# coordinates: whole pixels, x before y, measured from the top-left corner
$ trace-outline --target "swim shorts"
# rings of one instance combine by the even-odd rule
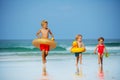
[[[78,55],[83,53],[81,53],[75,53],[75,57],[76,57],[80,56]]]
[[[45,44],[40,44],[40,50],[43,51],[44,50],[45,51],[49,51],[50,49],[49,45]]]

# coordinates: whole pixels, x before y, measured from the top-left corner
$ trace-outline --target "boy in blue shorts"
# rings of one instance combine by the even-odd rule
[[[82,41],[82,35],[78,34],[78,36],[77,34],[75,39],[79,48],[85,48],[84,43]],[[79,60],[81,65],[82,63],[82,52],[78,52],[80,53],[75,53],[76,61],[76,65],[78,68],[78,64]]]

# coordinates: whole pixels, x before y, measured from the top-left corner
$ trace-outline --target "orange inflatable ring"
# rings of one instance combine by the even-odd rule
[[[32,42],[33,45],[38,48],[40,47],[40,44],[46,44],[50,46],[50,50],[56,48],[56,42],[54,40],[42,38],[37,38],[39,39],[34,39]]]

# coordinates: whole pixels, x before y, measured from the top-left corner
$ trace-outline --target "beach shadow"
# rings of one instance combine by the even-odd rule
[[[46,65],[44,64],[42,67],[42,74],[40,80],[51,80],[48,74],[46,69]]]
[[[100,80],[104,80],[104,74],[103,65],[99,65],[98,70],[98,76]]]

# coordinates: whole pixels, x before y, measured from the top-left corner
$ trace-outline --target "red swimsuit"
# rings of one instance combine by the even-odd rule
[[[98,45],[98,52],[100,55],[103,54],[105,46],[103,45],[105,44],[100,44],[102,45]]]

